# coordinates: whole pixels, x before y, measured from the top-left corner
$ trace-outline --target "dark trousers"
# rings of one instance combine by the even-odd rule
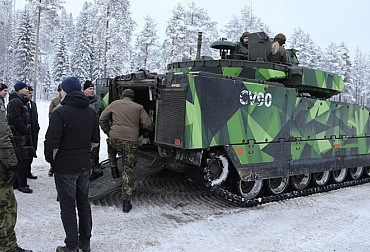
[[[27,177],[29,170],[28,171],[29,166],[32,161],[32,157],[31,159],[19,160],[17,165],[17,169],[16,173],[17,177],[18,187],[26,187],[27,183]]]
[[[61,217],[66,235],[65,242],[66,246],[72,248],[77,248],[79,240],[83,242],[87,242],[90,241],[92,226],[91,206],[88,199],[89,181],[91,170],[90,170],[79,173],[67,174],[54,173],[55,182],[59,198],[61,213]],[[76,207],[77,205],[78,216],[79,222],[77,227]]]
[[[32,174],[31,170],[31,166],[33,161],[33,158],[29,159],[26,160],[28,160],[27,167],[27,177],[31,175]]]

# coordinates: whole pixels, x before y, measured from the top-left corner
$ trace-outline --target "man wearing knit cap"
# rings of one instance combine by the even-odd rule
[[[28,168],[32,158],[36,156],[35,148],[32,141],[31,120],[30,112],[27,106],[27,95],[29,94],[28,85],[22,81],[18,81],[14,86],[14,91],[9,94],[9,101],[7,109],[8,122],[12,132],[12,142],[18,162],[16,172],[17,178],[14,184],[14,188],[18,188],[18,190],[24,193],[32,193],[33,191],[27,184]]]
[[[0,86],[0,103],[1,103],[0,105],[5,106],[4,103],[5,105],[5,97],[7,96],[8,92],[8,86],[4,84],[1,83]]]
[[[89,106],[95,111],[97,116],[97,120],[98,120],[104,108],[104,107],[100,98],[100,97],[95,94],[95,88],[93,84],[90,80],[86,80],[83,86],[83,92],[88,98],[90,103]],[[90,181],[91,181],[100,177],[103,176],[103,171],[101,171],[101,168],[99,162],[99,149],[100,145],[98,145],[98,146],[92,149],[91,154],[90,162],[91,162],[93,169],[92,176],[91,174]]]
[[[108,136],[108,141],[110,150],[108,151],[110,164],[112,171],[112,175],[115,179],[119,177],[116,158],[117,150],[122,151],[122,188],[123,210],[125,213],[129,212],[132,208],[130,201],[133,190],[133,180],[134,170],[137,160],[136,150],[137,151],[139,132],[139,126],[141,123],[143,127],[151,131],[153,130],[153,125],[152,120],[148,115],[143,106],[137,103],[133,102],[134,96],[134,91],[130,89],[125,89],[122,93],[122,99],[114,101],[103,111],[100,117],[99,122],[102,129]],[[111,120],[113,124],[109,124]]]
[[[97,146],[100,142],[99,127],[95,111],[89,107],[89,103],[88,99],[81,91],[81,85],[79,80],[75,77],[67,77],[61,84],[62,106],[56,110],[51,116],[48,129],[45,137],[44,148],[45,160],[51,164],[53,168],[55,182],[59,199],[62,221],[66,235],[65,242],[66,246],[58,246],[56,252],[77,252],[79,247],[84,252],[90,251],[90,243],[92,224],[91,207],[88,199],[89,181],[91,173],[90,152],[92,148]],[[78,213],[79,220],[77,223],[76,204]]]
[[[244,32],[240,38],[240,41],[236,43],[235,53],[238,58],[247,60],[248,58],[248,32]]]

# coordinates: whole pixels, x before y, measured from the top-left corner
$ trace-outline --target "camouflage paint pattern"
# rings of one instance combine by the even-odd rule
[[[257,67],[249,61],[243,65],[238,66],[227,66],[233,62],[237,65],[237,60],[218,60],[219,64],[215,64],[214,61],[204,61],[204,66],[175,67],[190,64],[186,62],[175,63],[170,70],[177,73],[184,72],[184,73],[201,71],[218,74],[222,74],[223,76],[238,77],[264,81],[279,81],[284,83],[289,86],[304,90],[311,90],[317,93],[322,93],[329,97],[344,90],[344,83],[342,78],[336,74],[304,67],[292,66],[280,69],[272,69],[272,63],[268,62],[259,62]],[[295,78],[288,78],[289,75]]]
[[[14,194],[12,186],[7,186],[6,182],[8,178],[7,174],[5,170],[5,166],[0,162],[0,251],[3,252],[12,251],[17,247],[17,242],[15,232],[15,228],[17,216],[17,203]]]
[[[338,93],[343,91],[344,87],[344,81],[339,75],[319,70],[303,67],[292,67],[295,77],[294,81],[285,83],[288,85],[293,85],[298,88],[302,88],[317,89],[322,91],[320,92],[334,92]]]
[[[122,151],[122,176],[121,174],[122,182],[122,200],[130,200],[133,192],[133,183],[134,169],[137,162],[137,152],[138,144],[135,142],[117,139],[109,137],[108,140],[108,144],[110,147],[109,154],[109,158],[111,167],[117,167],[117,162],[116,157],[117,151]]]
[[[287,76],[285,72],[277,70],[265,68],[248,67],[248,68],[240,66],[238,67],[224,67],[218,66],[216,67],[209,67],[205,71],[209,72],[221,74],[225,76],[236,77],[250,78],[254,79],[263,80],[282,79],[286,79]],[[176,68],[172,71],[176,72],[180,72],[203,71],[205,70],[204,68],[192,67],[188,67],[186,68]]]
[[[178,78],[174,81],[180,87],[188,85],[186,100],[184,140],[181,144],[182,149],[206,149],[210,147],[225,146],[229,155],[237,168],[244,167],[251,167],[263,164],[267,165],[279,162],[290,162],[312,159],[332,160],[341,156],[370,155],[370,109],[363,106],[299,97],[296,89],[270,83],[244,82],[236,80],[188,73],[187,78],[188,83],[181,83],[184,78]]]

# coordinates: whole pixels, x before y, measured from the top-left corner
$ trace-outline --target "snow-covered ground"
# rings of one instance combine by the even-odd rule
[[[334,251],[358,251],[365,252],[370,251],[369,229],[370,215],[369,184],[359,186],[332,191],[327,193],[262,205],[257,207],[245,209],[231,206],[218,209],[217,205],[210,211],[203,211],[200,204],[193,204],[187,207],[174,207],[170,205],[156,204],[152,205],[146,202],[135,202],[130,213],[124,214],[120,208],[97,206],[92,204],[93,222],[93,232],[91,240],[92,252],[149,251],[223,251],[307,251],[311,252]],[[24,248],[31,249],[35,252],[45,252],[54,251],[57,246],[64,245],[64,231],[60,217],[59,204],[56,200],[56,194],[54,180],[47,175],[49,167],[43,156],[43,142],[48,123],[48,101],[37,101],[41,129],[39,137],[38,158],[34,160],[32,170],[34,174],[38,176],[38,180],[29,180],[28,184],[34,189],[34,194],[24,194],[15,190],[18,206],[18,218],[16,230],[19,245]],[[105,144],[102,144],[101,159],[106,159]]]

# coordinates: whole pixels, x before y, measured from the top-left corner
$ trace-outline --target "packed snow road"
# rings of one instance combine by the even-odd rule
[[[170,186],[162,191],[159,187],[153,192],[140,188],[134,193],[133,208],[128,214],[124,214],[119,206],[104,206],[92,204],[93,222],[93,231],[91,245],[93,252],[148,251],[262,251],[353,251],[368,252],[370,243],[368,237],[370,218],[370,202],[369,197],[370,183],[314,195],[266,204],[250,208],[235,207],[218,200],[212,203],[208,200],[211,196],[204,192],[193,193],[191,197],[186,197],[186,190],[181,194],[180,201],[174,201]],[[64,231],[60,217],[59,204],[56,200],[56,192],[53,178],[46,176],[49,166],[43,159],[43,140],[48,123],[47,114],[48,102],[38,102],[41,131],[39,138],[38,158],[33,161],[33,173],[40,178],[28,182],[33,190],[34,194],[25,194],[15,191],[18,202],[18,220],[16,229],[19,246],[38,252],[54,251],[57,246],[64,245]],[[103,143],[101,153],[102,159],[107,157]]]

